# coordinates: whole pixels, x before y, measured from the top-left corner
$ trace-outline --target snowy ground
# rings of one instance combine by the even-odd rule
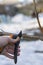
[[[21,46],[20,44],[21,48],[21,54],[18,58],[18,62],[17,65],[43,65],[43,53],[35,53],[36,50],[41,50],[42,52],[43,48],[43,41],[37,40],[38,41],[34,41],[30,42],[26,41],[21,42]],[[13,60],[6,58],[8,57],[0,56],[0,64],[3,65],[15,65]]]

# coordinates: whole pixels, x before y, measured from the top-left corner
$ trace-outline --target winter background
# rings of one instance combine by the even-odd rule
[[[43,41],[40,40],[37,40],[37,41],[22,41],[20,42],[20,46],[21,46],[21,53],[20,53],[20,56],[18,57],[18,62],[17,62],[17,65],[43,65],[43,53],[36,53],[34,52],[35,50],[40,50],[43,51]],[[6,19],[4,15],[3,16],[0,16],[0,18],[3,21],[0,23],[0,29],[3,29],[4,31],[7,31],[7,32],[12,32],[12,33],[19,33],[20,30],[22,30],[22,32],[24,33],[24,30],[25,32],[27,31],[25,31],[27,29],[35,28],[38,27],[37,19],[36,18],[33,18],[31,16],[25,16],[25,15],[19,13],[12,18],[8,17]],[[0,55],[0,65],[16,65],[14,64],[14,60],[12,60],[4,56]],[[43,25],[43,13],[39,14],[39,18],[41,22],[41,25]],[[27,34],[29,34],[32,35],[33,34],[33,32],[35,32],[35,31],[32,32],[32,31],[30,32],[29,30]],[[7,20],[9,20],[7,21]],[[1,18],[2,18],[2,19]],[[5,21],[6,21],[6,22]],[[8,21],[9,21],[9,22]],[[36,32],[37,32],[37,31]]]
[[[35,30],[30,32],[29,30],[28,32],[26,31],[24,30],[28,29],[30,29],[39,27],[37,21],[37,19],[35,18],[30,17],[32,16],[26,16],[22,14],[19,13],[12,18],[8,16],[6,18],[4,15],[0,15],[1,22],[0,23],[0,31],[2,29],[7,32],[16,33],[18,34],[21,29],[24,34],[24,32],[25,31],[25,34],[26,33],[30,35],[33,35],[33,32],[39,32]],[[18,57],[18,61],[16,65],[43,65],[43,53],[35,53],[35,50],[38,50],[43,51],[43,41],[39,40],[35,40],[37,41],[22,41],[20,42],[21,50],[20,56]],[[0,55],[0,65],[15,65],[14,62],[14,60],[8,58],[2,55]],[[40,21],[42,27],[43,25],[43,13],[41,13],[40,15],[39,13],[39,18],[41,22]],[[24,0],[19,0],[23,2],[24,2]],[[3,0],[0,0],[1,3]],[[26,0],[28,1],[30,1],[28,0]],[[31,1],[33,0],[30,0]],[[26,2],[27,1],[25,1],[25,2]]]

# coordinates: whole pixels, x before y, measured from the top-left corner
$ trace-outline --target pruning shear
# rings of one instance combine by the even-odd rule
[[[14,59],[15,65],[17,62],[17,53],[18,51],[17,50],[20,43],[20,41],[19,41],[15,44],[14,53]],[[12,38],[15,39],[19,36],[21,39],[22,35],[22,31],[19,31],[21,32],[17,35],[12,35]]]

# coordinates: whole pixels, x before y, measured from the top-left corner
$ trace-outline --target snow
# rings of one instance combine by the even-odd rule
[[[16,32],[21,30],[24,31],[26,29],[38,28],[39,26],[36,18],[32,18],[31,16],[26,16],[22,14],[19,14],[15,15],[12,19],[11,17],[9,21],[11,22],[8,24],[7,25],[7,21],[5,25],[5,21],[4,20],[5,20],[5,16],[3,22],[4,21],[4,23],[2,23],[0,25],[0,29],[2,29],[8,32]],[[39,14],[39,18],[41,26],[43,27],[43,13],[41,14]],[[3,19],[3,18],[1,15],[2,19]],[[9,19],[9,18],[8,17],[8,19]]]

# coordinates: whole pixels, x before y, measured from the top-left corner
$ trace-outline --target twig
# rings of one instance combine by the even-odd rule
[[[37,12],[35,0],[33,0],[34,4],[35,13],[36,15],[37,21],[39,25],[39,27],[42,33],[43,33],[43,28],[41,26],[38,15],[38,12]]]

